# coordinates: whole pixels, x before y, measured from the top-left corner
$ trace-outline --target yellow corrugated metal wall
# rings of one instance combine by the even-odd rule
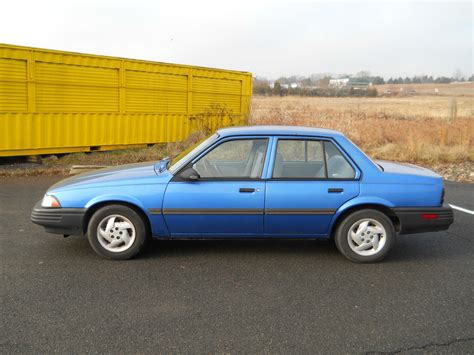
[[[233,124],[245,124],[248,118],[250,103],[252,78],[250,73],[91,55],[39,49],[0,44],[0,156],[30,155],[124,148],[130,146],[180,141],[198,127],[196,121],[203,120],[211,128]]]

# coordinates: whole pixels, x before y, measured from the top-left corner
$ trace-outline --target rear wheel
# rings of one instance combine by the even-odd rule
[[[98,254],[106,258],[119,260],[128,259],[136,255],[142,248],[147,237],[147,231],[144,221],[138,213],[129,207],[121,205],[108,205],[95,212],[89,222],[88,229],[88,238],[92,248]]]
[[[335,240],[337,248],[345,257],[354,262],[363,263],[368,263],[381,261],[387,254],[392,247],[395,241],[396,233],[392,221],[383,213],[377,210],[365,209],[350,214],[340,223],[336,230],[335,236]]]

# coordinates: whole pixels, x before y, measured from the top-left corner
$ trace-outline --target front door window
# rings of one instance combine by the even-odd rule
[[[238,179],[256,179],[260,177],[263,169],[267,144],[267,139],[241,139],[239,140],[233,140],[225,142],[219,145],[197,161],[193,166],[202,179],[227,179],[231,178]]]

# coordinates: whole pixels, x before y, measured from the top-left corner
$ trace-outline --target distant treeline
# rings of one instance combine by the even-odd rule
[[[376,89],[372,87],[362,90],[351,87],[352,88],[336,88],[304,87],[288,88],[282,87],[277,81],[272,88],[267,85],[254,84],[253,89],[253,93],[257,95],[274,96],[297,96],[320,97],[376,97],[378,93]]]
[[[363,75],[369,72],[360,72],[355,77],[347,76],[339,76],[340,79],[346,77],[350,79],[349,83],[345,86],[333,87],[329,85],[331,78],[330,76],[321,76],[313,75],[309,77],[294,76],[288,77],[281,77],[274,82],[266,79],[258,78],[254,78],[253,83],[253,93],[258,95],[275,96],[297,95],[302,96],[344,97],[349,96],[377,96],[377,90],[372,86],[368,86],[364,89],[350,84],[354,82],[376,85],[391,84],[410,84],[439,83],[441,84],[455,82],[474,81],[474,75],[472,75],[466,80],[463,76],[453,77],[446,77],[444,76],[436,77],[424,75],[421,76],[390,78],[386,81],[383,77],[377,76]]]
[[[433,76],[429,76],[423,75],[425,76],[415,76],[411,78],[409,77],[401,78],[403,77],[395,78],[391,78],[384,82],[383,78],[381,84],[412,84],[433,83],[449,83],[457,81],[463,82],[467,80],[463,78],[457,79],[450,77],[445,77],[443,76],[434,78]],[[473,74],[467,81],[474,81],[474,76]],[[378,85],[378,83],[376,84],[373,85]]]

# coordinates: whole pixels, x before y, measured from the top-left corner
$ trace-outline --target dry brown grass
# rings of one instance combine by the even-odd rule
[[[183,150],[206,137],[203,132],[197,132],[190,135],[185,141],[181,142],[165,144],[157,144],[146,148],[111,151],[107,151],[87,153],[77,153],[67,154],[59,158],[53,155],[42,159],[42,163],[47,166],[95,165],[116,165],[150,161],[156,161],[168,156],[172,157],[177,155]]]
[[[176,143],[160,144],[140,149],[134,149],[111,151],[99,151],[88,153],[73,153],[60,156],[52,155],[41,158],[41,164],[35,165],[23,163],[25,159],[12,159],[12,164],[6,164],[0,167],[0,177],[5,176],[28,176],[47,175],[51,176],[58,175],[67,175],[73,165],[86,165],[111,166],[150,161],[157,161],[168,156],[173,157],[177,155],[186,148],[191,146],[206,137],[203,132],[196,132],[188,137],[185,141]]]
[[[457,96],[428,96],[361,98],[254,97],[252,103],[252,114],[249,123],[255,125],[269,124],[276,125],[300,125],[335,129],[343,132],[373,158],[410,162],[433,168],[448,178],[456,180],[472,181],[474,167],[474,96],[469,96],[469,84],[461,84],[465,90],[456,92]],[[71,165],[114,165],[157,160],[167,156],[173,156],[204,137],[204,133],[195,133],[184,142],[153,146],[148,148],[117,151],[69,154],[58,158],[53,156],[43,159],[43,165],[23,168],[21,164],[14,164],[11,169],[0,166],[0,176],[21,175],[52,175],[67,174]],[[456,117],[452,113],[453,100],[456,104]],[[460,90],[458,86],[451,86],[451,90]],[[430,90],[423,85],[422,90]]]
[[[379,85],[375,86],[379,94],[383,94],[385,90],[391,89],[392,93],[405,94],[413,90],[415,90],[417,94],[426,95],[432,95],[456,97],[474,97],[474,83],[470,82],[466,82],[462,83],[438,84],[435,83],[429,84],[389,84]],[[438,89],[438,94],[435,93],[435,89]],[[404,88],[402,92],[400,92],[400,88]]]
[[[254,97],[250,124],[295,125],[329,128],[341,131],[374,158],[396,160],[431,165],[441,163],[450,163],[474,161],[474,98],[457,98],[457,117],[453,120],[450,115],[451,98],[435,96],[415,96],[404,98],[346,98]]]

